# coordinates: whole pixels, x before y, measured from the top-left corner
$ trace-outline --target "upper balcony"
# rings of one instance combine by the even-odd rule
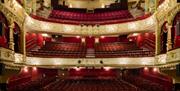
[[[92,1],[80,1],[70,0],[62,2],[63,1],[53,0],[48,0],[45,2],[40,2],[36,3],[36,8],[32,8],[31,17],[42,21],[52,22],[64,24],[83,25],[98,25],[115,24],[119,23],[135,21],[139,20],[144,19],[150,16],[154,10],[151,6],[151,11],[149,10],[144,10],[146,9],[142,7],[145,7],[145,2],[128,0],[116,1],[112,0],[108,1],[96,1],[98,0]],[[45,7],[44,3],[51,3],[51,5],[46,5]],[[76,4],[78,3],[79,5]]]

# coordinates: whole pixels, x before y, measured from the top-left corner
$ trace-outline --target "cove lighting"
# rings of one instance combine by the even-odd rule
[[[106,71],[109,71],[110,69],[110,67],[104,67],[105,72]]]
[[[69,7],[72,8],[72,4],[70,4]]]
[[[105,38],[105,36],[101,36],[101,38]]]
[[[33,67],[33,71],[36,71],[37,69],[37,67]]]
[[[138,36],[140,34],[138,33],[133,33],[132,36]]]
[[[28,71],[28,67],[24,67],[23,70],[26,74]]]
[[[144,67],[144,71],[148,71],[150,69],[148,67]]]
[[[76,38],[80,38],[80,36],[76,36]]]
[[[157,72],[159,70],[157,68],[153,68],[153,72]]]
[[[77,71],[80,71],[80,68],[78,67],[73,68]]]
[[[48,37],[48,34],[44,33],[41,35],[44,37]]]

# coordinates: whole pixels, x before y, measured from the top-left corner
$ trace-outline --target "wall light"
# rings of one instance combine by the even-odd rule
[[[104,67],[105,72],[106,71],[109,71],[110,69],[110,67]]]

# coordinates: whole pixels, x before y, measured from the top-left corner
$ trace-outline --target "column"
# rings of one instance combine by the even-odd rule
[[[160,35],[161,31],[161,27],[160,29],[159,25],[157,25],[156,28],[155,32],[156,36],[155,34],[156,38],[156,45],[155,43],[156,47],[155,45],[156,49],[155,47],[155,53],[156,55],[160,54],[161,48],[161,43],[160,45],[161,41],[160,43],[161,39]]]
[[[23,60],[25,63],[26,59],[26,30],[24,26],[24,24],[21,32],[21,41],[22,47],[21,45],[22,48]]]
[[[14,23],[13,19],[11,17],[9,28],[9,48],[14,51],[14,38],[13,34],[14,30],[13,30],[15,26]]]
[[[145,12],[146,14],[149,13],[149,0],[145,0]]]
[[[26,50],[26,45],[25,44],[26,40],[25,35],[25,31],[22,29],[21,28],[20,35],[20,49],[22,50],[20,50],[22,54],[25,54]]]
[[[26,11],[26,0],[23,0],[23,6]]]
[[[160,0],[155,0],[155,10],[156,12],[158,7],[159,1]]]
[[[172,26],[171,25],[167,25],[168,32],[167,35],[167,51],[171,50],[172,48],[172,39],[171,41],[172,36],[171,31],[172,33],[171,29],[172,31]]]
[[[35,16],[36,14],[36,0],[32,0],[32,12]]]

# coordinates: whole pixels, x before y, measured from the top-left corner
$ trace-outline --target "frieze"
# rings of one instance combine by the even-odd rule
[[[16,15],[3,5],[1,3],[0,6],[0,10],[6,17],[9,22],[11,18],[18,24],[21,29],[22,27],[24,18],[22,17],[20,17]]]
[[[167,62],[180,62],[180,48],[178,49],[177,49],[167,52]]]
[[[14,61],[14,52],[8,49],[0,47],[0,59],[8,61]]]

